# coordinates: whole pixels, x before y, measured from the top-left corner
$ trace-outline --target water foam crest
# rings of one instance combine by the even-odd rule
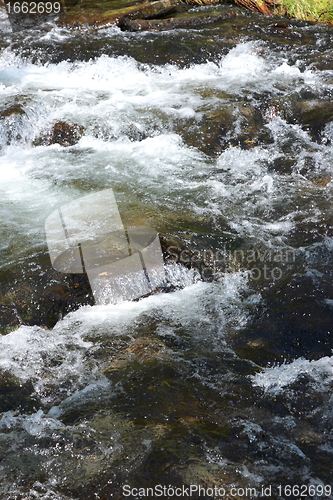
[[[281,393],[290,385],[297,381],[298,378],[305,375],[311,379],[311,386],[317,391],[325,392],[332,387],[333,381],[333,357],[326,356],[318,360],[308,360],[301,358],[297,359],[291,363],[265,369],[251,378],[255,386],[261,387],[266,391],[272,394],[277,394]]]
[[[36,327],[23,326],[6,335],[0,337],[0,345],[3,355],[0,361],[0,369],[4,372],[10,373],[23,382],[31,381],[37,396],[45,402],[52,400],[59,392],[67,394],[91,380],[98,378],[93,366],[87,373],[84,369],[84,356],[87,349],[92,345],[88,342],[84,342],[78,335],[67,336],[62,333],[57,335],[57,330],[51,331]]]

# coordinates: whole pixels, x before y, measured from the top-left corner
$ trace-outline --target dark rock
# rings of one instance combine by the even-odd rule
[[[77,124],[71,124],[61,121],[59,121],[53,125],[52,129],[42,135],[33,141],[34,146],[41,146],[39,145],[47,146],[53,144],[59,144],[64,147],[72,146],[76,144],[82,136],[84,131],[83,127]]]
[[[279,157],[274,160],[271,169],[277,173],[286,175],[287,174],[291,174],[293,170],[293,168],[295,164],[296,163],[294,159],[283,156],[284,157]]]
[[[235,146],[239,146],[243,149],[249,149],[263,143],[267,144],[273,142],[269,129],[265,126],[265,122],[259,109],[253,107],[246,103],[238,107],[237,112],[238,118],[241,122],[242,133],[238,134],[230,140],[230,145]]]
[[[302,126],[303,130],[308,130],[314,139],[321,142],[321,134],[326,124],[333,121],[333,101],[324,101],[313,100],[300,102],[295,104],[295,118]]]
[[[226,105],[222,108],[216,109],[210,112],[205,113],[199,123],[195,119],[182,122],[181,120],[176,126],[176,130],[183,139],[186,144],[199,149],[206,154],[213,157],[218,155],[227,147],[228,143],[231,138],[234,127],[235,119],[233,106]]]
[[[279,114],[289,122],[299,124],[304,130],[309,132],[313,139],[318,142],[322,142],[324,129],[327,124],[333,121],[333,100],[326,99],[324,100],[319,100],[315,98],[312,99],[300,100],[296,94],[291,102],[275,102],[273,106],[276,110],[277,114]]]
[[[180,121],[176,126],[176,130],[188,146],[196,147],[206,154],[213,157],[218,155],[229,146],[240,147],[243,149],[249,149],[256,146],[264,141],[267,143],[272,142],[270,131],[266,126],[260,111],[247,104],[236,105],[233,103],[226,103],[223,107],[204,114],[200,122],[198,122],[194,119],[185,121]],[[241,122],[240,132],[238,132],[239,127],[236,126],[239,121]]]
[[[23,384],[17,377],[8,372],[2,372],[0,375],[0,412],[5,412],[19,409],[24,409],[24,411],[35,411],[38,402],[32,399],[31,394],[35,391],[30,381]]]
[[[332,54],[330,49],[329,49],[322,52],[313,51],[313,54],[311,50],[311,52],[308,56],[309,69],[316,71],[326,71],[333,70],[333,61]]]
[[[126,18],[133,19],[139,18],[146,19],[157,18],[171,12],[179,2],[176,0],[159,0],[155,2],[146,2],[140,5],[134,4],[129,4],[116,9],[112,0],[100,3],[92,2],[84,2],[75,7],[61,16],[59,20],[59,25],[74,26],[80,26],[87,25],[100,28],[112,24],[122,26]]]
[[[197,15],[182,17],[177,17],[165,19],[160,19],[144,20],[140,19],[132,20],[129,18],[125,18],[121,24],[122,29],[130,31],[163,31],[175,29],[182,29],[199,28],[207,25],[224,21],[236,16],[236,12],[218,12],[205,15]]]
[[[25,115],[24,106],[22,103],[16,102],[15,103],[15,99],[13,102],[5,103],[0,105],[0,117],[2,118],[9,117],[13,115]]]
[[[24,282],[20,282],[6,288],[5,286],[1,287],[0,312],[0,324],[5,325],[5,331],[11,331],[15,326],[19,326],[22,324],[34,324],[32,316],[33,314],[33,308],[32,306],[34,294],[34,286],[30,283]]]
[[[269,29],[276,30],[284,30],[289,28],[289,24],[284,22],[277,22],[268,26]]]
[[[40,290],[36,298],[38,305],[38,311],[35,311],[35,324],[41,324],[51,328],[55,325],[57,321],[71,311],[77,309],[82,305],[88,304],[90,305],[94,304],[94,299],[91,290],[88,278],[85,274],[78,274],[62,275],[58,272],[58,283],[54,283],[46,286]],[[39,312],[39,317],[36,319],[36,312]]]
[[[35,256],[25,261],[26,269],[23,277],[21,266],[9,268],[0,272],[0,333],[8,333],[21,325],[35,325],[52,328],[61,317],[85,304],[93,304],[94,301],[87,276],[83,274],[62,274],[54,270],[51,266],[48,255],[42,253],[39,257]],[[32,263],[34,267],[30,268]]]
[[[2,131],[2,136],[6,145],[23,141],[22,133],[23,125],[26,115],[25,107],[30,99],[25,96],[11,96],[5,99],[7,101],[0,103],[0,124]]]
[[[306,276],[299,276],[285,279],[268,289],[263,291],[263,304],[259,309],[252,323],[246,330],[246,335],[236,335],[231,341],[236,352],[239,356],[253,361],[263,366],[269,363],[291,361],[302,356],[308,359],[318,359],[324,356],[330,356],[333,348],[332,321],[332,308],[324,302],[327,297],[331,297],[331,280],[328,276],[325,282],[321,281],[321,289],[315,288],[312,279]]]

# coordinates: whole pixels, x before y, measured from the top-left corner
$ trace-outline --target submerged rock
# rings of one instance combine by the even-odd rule
[[[183,139],[186,144],[199,149],[209,156],[215,157],[228,147],[240,147],[243,149],[250,149],[260,144],[264,141],[267,143],[272,142],[271,134],[265,123],[260,111],[247,103],[236,104],[227,98],[225,98],[225,106],[204,113],[200,121],[194,119],[180,120],[175,126],[177,132]]]
[[[140,337],[132,342],[126,347],[123,349],[116,349],[112,356],[113,360],[107,367],[103,369],[103,372],[111,381],[116,382],[122,380],[132,369],[136,371],[137,364],[148,364],[157,360],[164,361],[171,357],[168,354],[168,350],[163,342],[158,339],[151,337]]]
[[[263,366],[269,364],[280,363],[302,357],[309,359],[318,359],[324,356],[330,356],[333,348],[332,323],[332,306],[325,301],[326,297],[331,296],[331,281],[328,277],[325,283],[321,281],[321,290],[314,288],[312,278],[304,276],[288,276],[270,288],[262,291],[263,303],[258,310],[251,324],[246,328],[246,335],[236,335],[230,339],[235,352],[243,358],[249,359]]]

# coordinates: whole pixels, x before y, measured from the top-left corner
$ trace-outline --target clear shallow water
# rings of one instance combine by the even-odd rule
[[[0,166],[2,317],[1,358],[0,485],[1,498],[122,498],[122,485],[152,487],[156,484],[254,487],[273,486],[272,498],[289,496],[277,486],[291,484],[319,485],[331,483],[333,445],[331,441],[332,331],[332,120],[326,118],[318,131],[307,111],[312,104],[332,102],[333,68],[315,68],[312,46],[305,48],[270,46],[265,42],[243,41],[207,61],[188,65],[144,64],[126,56],[99,55],[94,59],[43,63],[20,57],[18,47],[32,35],[20,34],[2,52],[0,62],[1,153]],[[85,194],[112,187],[124,222],[146,224],[159,230],[174,291],[115,306],[75,305],[75,310],[63,317],[66,278],[51,271],[47,255],[44,221],[53,210]],[[70,147],[43,142],[43,134],[60,121],[77,125],[82,135]],[[55,28],[35,39],[52,44],[72,43],[77,34]],[[319,27],[316,45],[324,56],[330,45]],[[132,38],[111,28],[107,33],[108,39]],[[313,498],[332,498],[332,494],[320,494],[320,487]]]

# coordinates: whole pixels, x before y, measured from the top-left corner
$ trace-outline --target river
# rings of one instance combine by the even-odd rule
[[[333,442],[332,437],[333,339],[333,181],[333,90],[332,27],[238,12],[230,21],[196,29],[132,33],[111,26],[97,31],[38,26],[13,33],[4,11],[0,19],[0,204],[1,208],[0,315],[0,498],[4,500],[25,499],[79,500],[137,498],[296,498],[333,499]],[[124,224],[149,226],[159,232],[168,278],[166,288],[137,300],[96,306],[85,275],[64,275],[51,268],[44,222],[53,211],[86,195],[112,188]],[[65,136],[57,136],[55,123]]]

